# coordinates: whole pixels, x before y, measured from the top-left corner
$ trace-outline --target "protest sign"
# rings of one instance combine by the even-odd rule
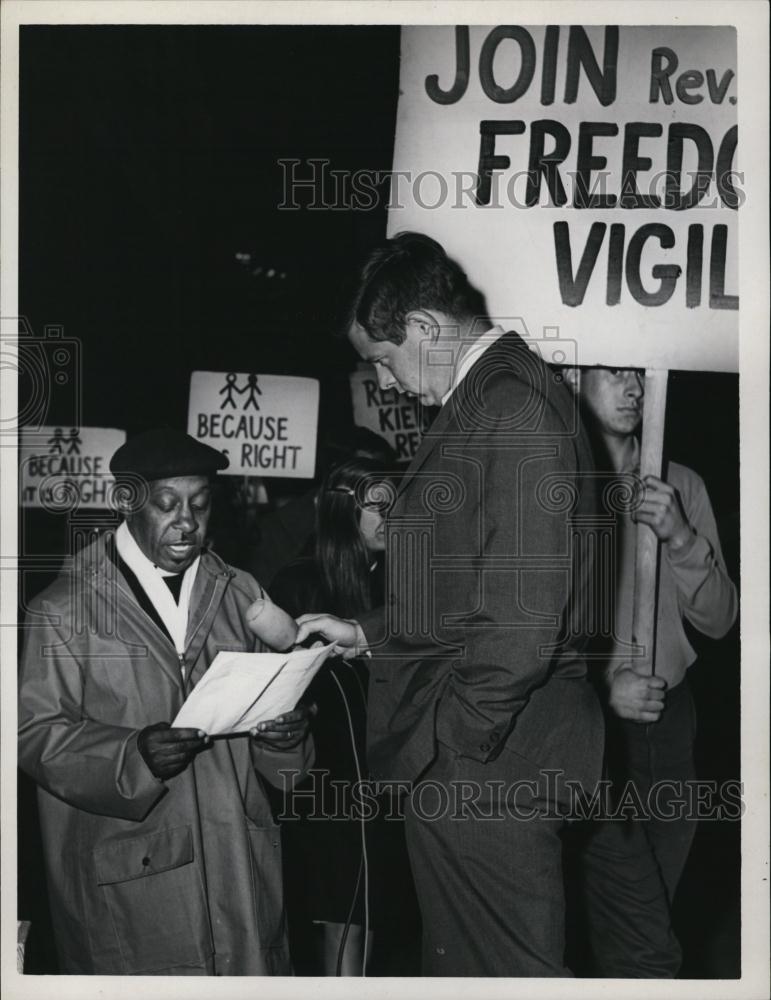
[[[410,461],[418,449],[425,426],[425,411],[416,400],[399,394],[393,389],[381,390],[372,366],[352,372],[350,379],[354,421],[356,425],[371,430],[387,440],[396,453],[398,463]]]
[[[109,463],[114,453],[127,439],[123,430],[89,427],[51,427],[35,427],[30,433],[21,432],[19,484],[22,507],[43,508],[53,511],[62,511],[77,508],[111,508],[111,497],[114,480],[109,470]]]
[[[577,363],[724,371],[738,370],[737,209],[743,201],[742,175],[737,166],[736,31],[731,27],[499,26],[415,27],[403,28],[399,107],[389,214],[389,235],[410,228],[437,238],[486,295],[490,315],[504,327],[516,329],[520,318],[531,330],[559,327],[560,337],[577,342]]]
[[[297,377],[228,372],[202,372],[192,373],[188,414],[188,434],[228,455],[230,466],[223,474],[289,478],[312,478],[315,472],[316,442],[320,383],[314,379]]]

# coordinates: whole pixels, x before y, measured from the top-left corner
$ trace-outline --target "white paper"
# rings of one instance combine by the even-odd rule
[[[181,728],[197,728],[211,736],[245,732],[255,727],[258,723],[271,720],[294,709],[299,699],[333,648],[331,644],[310,649],[300,649],[290,653],[252,653],[220,652],[186,700],[172,725]]]

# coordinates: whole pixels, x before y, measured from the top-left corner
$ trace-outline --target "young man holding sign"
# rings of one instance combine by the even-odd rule
[[[568,976],[564,963],[564,904],[560,836],[566,804],[560,777],[591,790],[599,776],[603,737],[601,709],[587,680],[578,621],[590,566],[570,527],[572,514],[592,513],[594,502],[581,471],[592,468],[589,444],[575,419],[575,403],[562,383],[516,333],[506,332],[487,319],[482,298],[437,242],[404,232],[371,253],[360,274],[347,335],[359,355],[374,365],[381,389],[391,388],[441,408],[397,490],[387,522],[386,607],[356,623],[324,615],[302,615],[298,640],[318,632],[353,655],[368,647],[372,657],[369,686],[368,751],[372,778],[412,790],[406,808],[406,835],[423,921],[423,974],[436,976]]]
[[[686,674],[696,657],[684,631],[684,619],[706,636],[721,639],[737,617],[737,592],[726,572],[714,517],[703,481],[691,469],[673,462],[666,464],[665,480],[649,475],[641,485],[638,479],[640,447],[635,433],[643,417],[643,375],[635,369],[565,369],[565,376],[581,400],[588,425],[596,434],[596,465],[638,490],[629,509],[616,509],[616,536],[607,590],[614,633],[606,640],[601,670],[607,708],[607,765],[617,803],[626,783],[631,783],[646,815],[606,819],[591,825],[582,852],[582,875],[592,951],[599,975],[642,978],[675,976],[682,956],[671,926],[670,908],[695,832],[694,804],[688,800],[688,782],[695,778],[693,754],[695,714]],[[653,673],[635,663],[632,627],[634,599],[635,523],[652,529],[661,545]]]

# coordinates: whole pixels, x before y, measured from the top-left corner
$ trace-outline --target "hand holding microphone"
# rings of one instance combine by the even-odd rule
[[[335,644],[334,653],[341,655],[343,659],[348,660],[360,656],[369,649],[368,642],[362,629],[358,622],[352,619],[343,619],[327,614],[304,614],[297,619],[298,629],[295,641],[300,643],[306,640],[309,636],[320,635],[326,642]]]
[[[290,615],[277,606],[267,596],[256,600],[248,608],[246,614],[246,622],[251,631],[264,643],[271,648],[282,652],[290,649],[296,643],[297,625]]]

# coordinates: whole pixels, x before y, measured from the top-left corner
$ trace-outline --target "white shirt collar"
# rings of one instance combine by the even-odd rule
[[[163,581],[163,576],[176,575],[161,570],[143,553],[124,520],[115,533],[115,542],[118,553],[132,571],[155,608],[171,636],[178,654],[184,654],[188,619],[190,597],[200,561],[200,554],[185,572],[180,593],[179,604],[175,601],[168,587]]]
[[[455,370],[450,388],[442,398],[441,406],[444,406],[452,394],[467,374],[471,368],[487,349],[493,345],[506,332],[501,326],[495,326],[480,335],[477,339],[462,356],[456,364]]]

